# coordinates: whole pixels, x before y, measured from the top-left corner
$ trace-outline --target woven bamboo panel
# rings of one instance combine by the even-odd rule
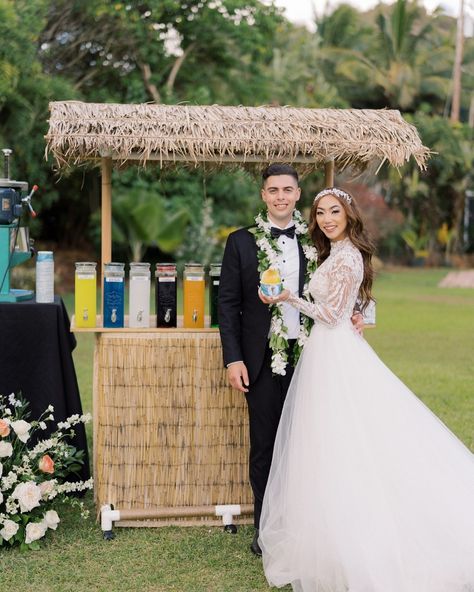
[[[218,333],[188,333],[183,331],[174,333],[109,334],[103,333],[96,336],[94,380],[94,446],[95,496],[98,507],[109,502],[119,509],[147,508],[151,509],[222,504],[248,504],[253,502],[248,480],[248,421],[245,397],[227,386]],[[196,518],[195,524],[201,524],[207,518]],[[185,524],[194,523],[187,518]],[[171,523],[168,518],[162,525]]]

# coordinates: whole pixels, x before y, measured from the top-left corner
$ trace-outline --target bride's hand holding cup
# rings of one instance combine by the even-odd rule
[[[281,302],[285,302],[288,298],[290,294],[289,290],[284,290],[277,296],[266,296],[266,295],[262,293],[261,288],[259,288],[258,293],[260,300],[266,304],[270,304],[268,305],[275,304]]]

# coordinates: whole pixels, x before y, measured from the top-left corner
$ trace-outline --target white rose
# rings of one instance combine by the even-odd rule
[[[13,448],[11,443],[10,442],[0,441],[0,458],[5,457],[9,457],[11,456],[13,452]]]
[[[22,442],[26,443],[29,438],[29,431],[32,425],[24,420],[18,420],[11,422],[11,426],[15,432],[17,436]]]
[[[19,528],[19,525],[13,521],[8,519],[3,522],[3,527],[0,531],[0,536],[4,538],[3,539],[7,541],[14,536],[15,536]]]
[[[27,512],[40,505],[41,495],[41,490],[34,482],[31,481],[27,482],[23,482],[16,486],[12,494],[12,498],[18,500],[21,512]]]
[[[41,523],[31,523],[27,524],[26,528],[26,532],[25,543],[28,544],[43,537],[45,534],[47,527],[42,521]]]
[[[56,530],[58,525],[60,521],[60,519],[56,511],[52,510],[48,510],[44,516],[44,518],[43,522],[46,524],[47,528],[51,529]]]
[[[46,499],[53,490],[56,482],[55,480],[46,480],[48,481],[44,481],[39,484],[39,488],[43,499]]]

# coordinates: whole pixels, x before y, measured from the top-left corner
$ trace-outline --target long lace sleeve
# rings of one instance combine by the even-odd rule
[[[320,283],[320,288],[312,291],[314,302],[290,294],[287,302],[307,316],[331,326],[337,325],[341,320],[351,318],[362,278],[363,270],[360,254],[350,253],[346,251],[337,254],[329,267],[320,273],[315,280],[316,285]]]

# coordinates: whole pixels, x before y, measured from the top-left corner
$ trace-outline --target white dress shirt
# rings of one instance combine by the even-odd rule
[[[278,239],[278,245],[282,252],[279,257],[278,266],[284,289],[288,289],[292,294],[298,294],[299,290],[299,271],[300,267],[298,243],[296,236],[292,239],[282,234]],[[283,302],[282,307],[283,323],[288,328],[288,339],[295,339],[299,336],[300,318],[300,314],[298,310],[288,303]],[[293,219],[284,228],[289,228],[294,225]]]
[[[279,257],[278,266],[284,289],[288,289],[292,294],[299,294],[299,272],[300,266],[298,242],[296,236],[292,239],[282,234],[278,239],[278,245],[282,252]],[[300,313],[295,307],[283,301],[282,306],[283,323],[288,328],[288,339],[295,339],[299,336],[300,320]],[[292,219],[284,228],[289,228],[295,224]],[[228,364],[227,367],[237,363],[243,362],[240,360]]]

